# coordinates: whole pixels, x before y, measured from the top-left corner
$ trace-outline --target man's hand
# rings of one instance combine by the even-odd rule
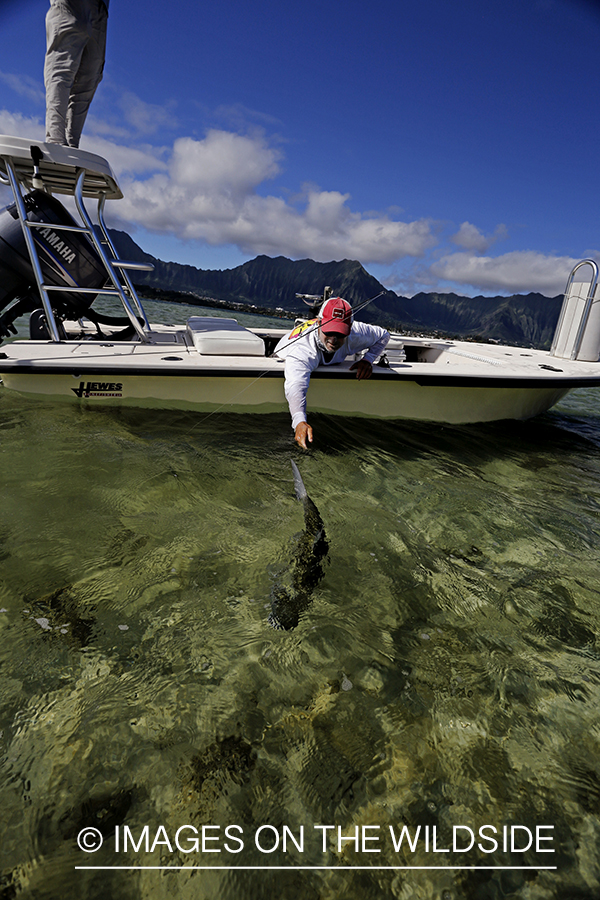
[[[353,364],[350,368],[352,370],[357,369],[357,379],[362,380],[371,377],[372,371],[372,364],[366,360],[362,359]]]
[[[313,437],[313,431],[307,422],[300,422],[295,429],[295,441],[304,449],[308,449],[307,442],[312,443]]]

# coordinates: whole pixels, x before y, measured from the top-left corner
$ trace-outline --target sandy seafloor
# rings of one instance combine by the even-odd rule
[[[0,898],[251,900],[260,898],[450,900],[589,900],[600,897],[600,590],[600,394],[579,390],[536,421],[460,427],[315,416],[316,446],[307,454],[294,447],[288,417],[85,408],[36,402],[0,393]],[[323,575],[295,631],[274,631],[267,622],[273,587],[290,587],[303,513],[294,495],[290,458],[296,461],[325,525],[329,548]],[[104,845],[94,853],[79,849],[93,841],[95,827]]]

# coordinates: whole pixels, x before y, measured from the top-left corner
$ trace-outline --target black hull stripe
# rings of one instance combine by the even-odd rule
[[[71,376],[77,379],[98,379],[135,377],[184,378],[277,378],[283,380],[285,371],[236,370],[228,369],[165,368],[107,366],[88,366],[83,363],[80,368],[57,366],[22,364],[16,361],[11,364],[0,363],[0,374],[25,375]],[[600,371],[597,376],[565,377],[490,377],[417,373],[413,371],[379,374],[375,370],[369,382],[393,383],[399,381],[413,382],[420,386],[439,387],[566,389],[600,386]],[[355,374],[347,370],[321,372],[317,370],[311,374],[311,379],[356,380]]]

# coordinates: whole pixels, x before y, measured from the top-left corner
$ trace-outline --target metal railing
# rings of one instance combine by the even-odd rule
[[[580,268],[587,265],[592,268],[593,276],[589,283],[589,288],[584,303],[576,335],[570,355],[571,360],[577,359],[580,351],[595,295],[599,277],[599,268],[597,263],[589,258],[578,263],[571,272],[565,289],[564,298],[549,355],[554,356],[560,340],[562,329],[571,299],[571,291],[576,274]]]
[[[29,221],[18,177],[11,158],[3,155],[2,159],[6,169],[7,177],[14,196],[16,207],[44,311],[49,332],[53,342],[60,342],[61,338],[50,298],[51,291],[86,294],[101,294],[118,297],[140,340],[145,343],[149,343],[151,330],[147,317],[127,270],[152,271],[153,264],[121,260],[109,235],[104,218],[105,191],[98,194],[98,222],[102,234],[100,238],[83,202],[83,187],[86,176],[86,168],[77,169],[73,194],[76,206],[83,225],[51,223],[53,229],[87,234],[100,258],[112,286],[100,288],[56,285],[45,282],[32,229],[48,227],[48,222]]]

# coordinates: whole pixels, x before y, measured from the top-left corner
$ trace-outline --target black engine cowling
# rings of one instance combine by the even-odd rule
[[[64,286],[65,290],[49,292],[51,305],[58,320],[75,319],[87,314],[97,294],[79,294],[67,291],[69,287],[97,288],[99,293],[107,280],[107,273],[92,243],[84,233],[52,228],[57,224],[78,226],[75,220],[58,200],[41,190],[33,190],[24,197],[28,221],[44,222],[44,227],[30,229],[36,246],[45,284]],[[5,310],[0,316],[0,339],[16,331],[12,324],[16,318],[41,306],[41,300],[15,203],[0,211],[0,310]]]

